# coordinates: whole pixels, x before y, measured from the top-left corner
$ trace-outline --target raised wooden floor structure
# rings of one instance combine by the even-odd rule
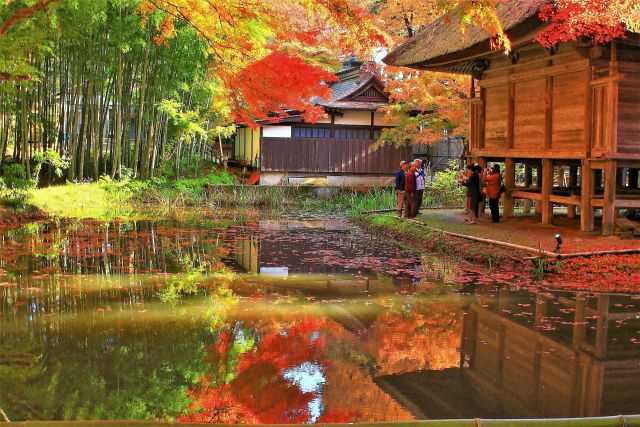
[[[582,231],[593,231],[595,210],[602,210],[602,235],[611,235],[620,210],[640,208],[640,193],[638,177],[640,166],[640,37],[634,33],[604,46],[568,42],[548,50],[533,40],[547,24],[538,17],[539,7],[547,2],[540,0],[507,0],[498,8],[501,20],[512,42],[513,51],[508,55],[490,48],[489,33],[480,28],[471,26],[463,36],[458,24],[441,19],[426,27],[411,40],[389,54],[384,61],[390,64],[429,70],[471,74],[473,78],[470,103],[471,126],[468,158],[484,166],[493,162],[505,162],[505,217],[513,216],[515,199],[534,200],[545,225],[553,222],[553,205],[565,205],[570,217],[580,213]],[[524,170],[524,186],[516,186],[517,172]],[[564,170],[569,172],[569,180],[563,179]]]

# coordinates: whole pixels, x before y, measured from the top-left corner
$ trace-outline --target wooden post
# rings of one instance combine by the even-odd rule
[[[528,188],[532,187],[533,183],[533,175],[532,177],[533,167],[526,163],[525,168],[525,187]]]
[[[553,205],[550,199],[553,189],[553,176],[554,168],[552,159],[543,159],[542,174],[542,224],[549,225],[553,223]]]
[[[569,173],[570,173],[569,178],[569,187],[571,187],[571,195],[575,194],[574,190],[577,186],[577,166],[570,166]],[[576,216],[577,207],[573,205],[569,205],[567,208],[567,214],[568,218],[575,218]]]
[[[536,178],[536,188],[540,189],[541,187],[542,189],[542,163],[541,163],[536,166],[537,175]],[[542,214],[542,202],[538,199],[535,203],[535,213],[538,214]]]
[[[594,210],[591,204],[591,200],[594,190],[594,174],[589,161],[585,159],[582,163],[581,170],[581,231],[586,232],[594,231]]]
[[[617,181],[616,177],[617,171],[617,162],[612,160],[607,162],[605,167],[604,198],[603,216],[602,225],[602,236],[609,236],[613,234],[615,224],[615,213],[616,185]]]
[[[512,218],[514,213],[514,199],[512,195],[512,191],[515,186],[515,163],[513,158],[506,158],[505,161],[504,184],[507,190],[504,195],[504,211],[503,216],[506,218]]]

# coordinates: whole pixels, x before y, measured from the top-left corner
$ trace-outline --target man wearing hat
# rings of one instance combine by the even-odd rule
[[[397,213],[400,218],[403,212],[405,199],[405,178],[406,172],[408,165],[406,161],[400,161],[400,169],[396,172],[395,177],[395,188],[397,196]]]

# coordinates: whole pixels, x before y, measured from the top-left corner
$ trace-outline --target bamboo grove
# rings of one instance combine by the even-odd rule
[[[67,2],[56,8],[50,33],[43,47],[28,53],[27,65],[35,77],[26,81],[0,82],[0,148],[3,162],[20,162],[31,177],[34,156],[53,152],[68,160],[67,180],[95,180],[104,175],[115,177],[127,175],[145,179],[152,177],[159,168],[169,168],[168,174],[179,174],[181,163],[199,164],[203,158],[218,152],[207,145],[207,128],[214,118],[207,113],[212,84],[206,80],[208,58],[206,46],[193,29],[185,24],[176,25],[176,35],[169,41],[159,39],[163,19],[159,12],[144,21],[136,12],[137,0],[79,0]]]

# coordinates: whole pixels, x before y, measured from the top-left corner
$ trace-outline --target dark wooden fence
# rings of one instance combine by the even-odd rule
[[[385,174],[391,174],[396,171],[401,160],[410,160],[411,151],[410,147],[397,148],[385,145],[373,151],[369,148],[376,142],[372,140],[295,138],[263,138],[261,145],[261,170],[266,171],[310,172],[325,173]]]

